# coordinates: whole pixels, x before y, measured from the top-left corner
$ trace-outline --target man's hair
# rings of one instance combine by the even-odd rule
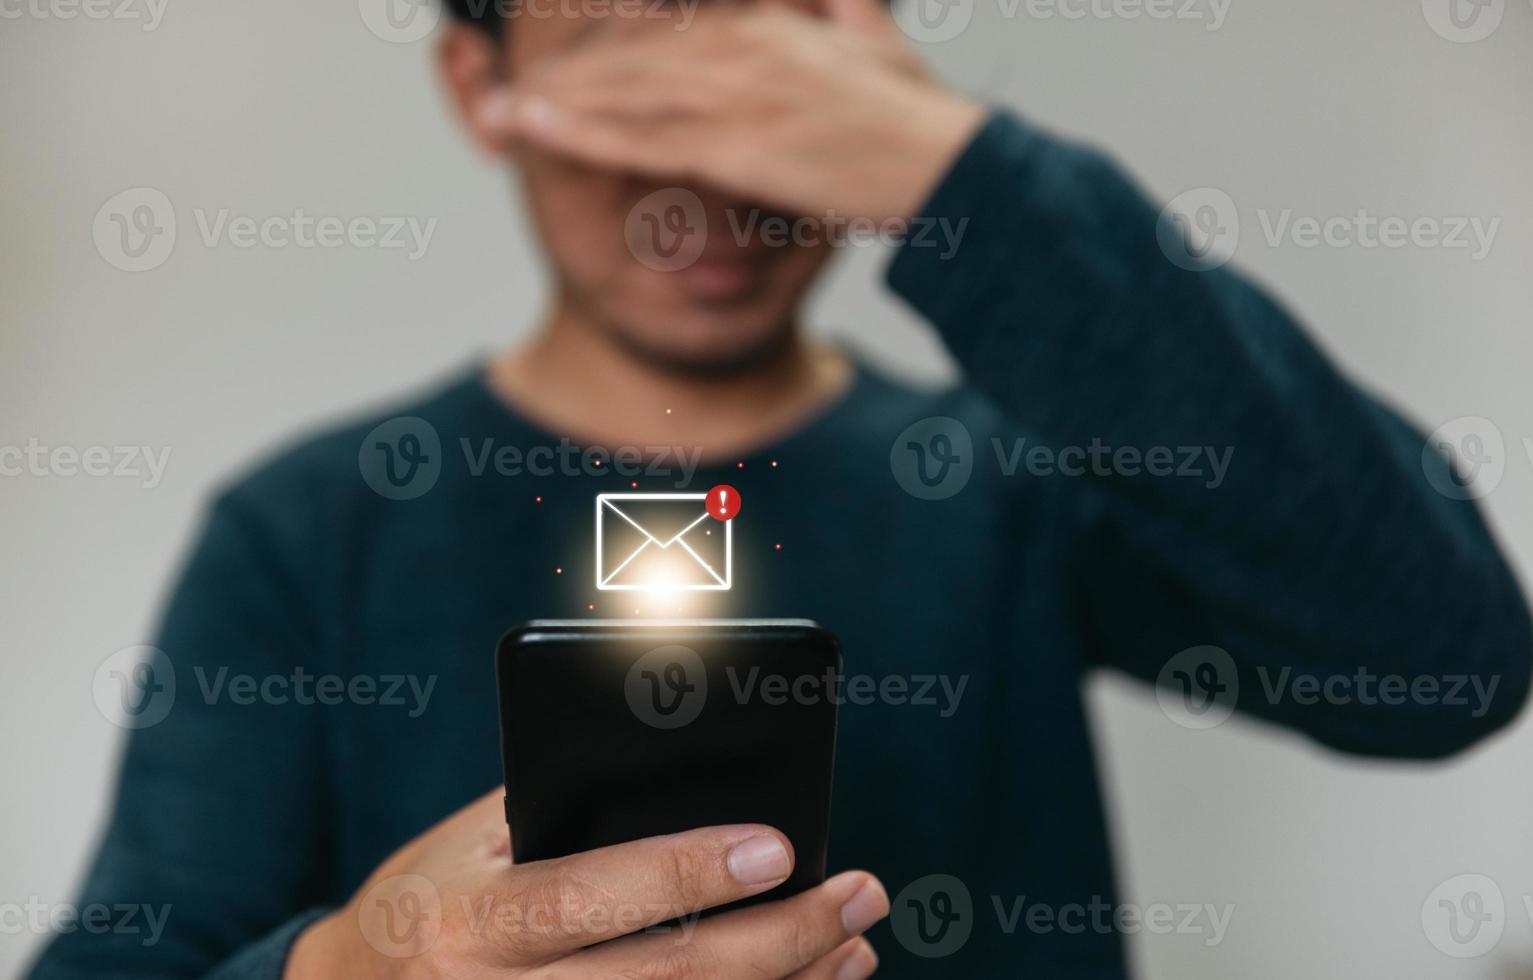
[[[492,34],[497,34],[501,31],[502,21],[499,11],[501,5],[494,0],[442,0],[451,16],[455,19],[472,24]]]
[[[472,24],[491,34],[497,35],[501,32],[504,21],[500,10],[505,6],[506,0],[441,0],[454,19]],[[886,7],[897,0],[883,0]]]

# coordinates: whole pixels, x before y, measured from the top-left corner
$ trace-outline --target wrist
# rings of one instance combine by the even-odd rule
[[[910,165],[903,170],[899,195],[901,206],[891,211],[890,217],[909,218],[918,217],[917,211],[928,201],[943,179],[983,125],[989,113],[984,106],[949,92],[940,90],[934,93],[933,104],[920,115],[924,122],[914,130],[914,145],[904,156]]]

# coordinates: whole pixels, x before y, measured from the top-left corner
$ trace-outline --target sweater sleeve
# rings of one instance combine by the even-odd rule
[[[972,382],[1050,451],[1052,479],[1068,483],[1080,520],[1074,561],[1095,659],[1162,684],[1178,651],[1203,646],[1220,647],[1206,693],[1347,751],[1432,758],[1456,751],[1515,716],[1526,698],[1533,645],[1526,602],[1473,502],[1455,491],[1450,467],[1408,423],[1342,377],[1280,306],[1230,269],[1186,262],[1153,205],[1102,155],[1054,138],[1007,114],[995,114],[958,158],[920,214],[961,232],[956,251],[922,247],[916,237],[900,248],[889,270],[890,286],[936,327]],[[1039,479],[1023,467],[1014,479]]]
[[[37,980],[98,976],[280,978],[291,942],[325,905],[325,798],[319,714],[263,683],[314,668],[313,621],[274,553],[272,531],[236,500],[225,498],[214,510],[167,609],[152,661],[121,672],[124,723],[131,731],[106,831],[76,904],[83,923],[59,931],[32,969]],[[87,909],[109,909],[112,928],[84,928]]]

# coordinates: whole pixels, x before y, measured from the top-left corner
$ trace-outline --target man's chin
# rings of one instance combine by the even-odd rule
[[[793,341],[795,333],[792,314],[760,310],[698,309],[694,307],[664,323],[658,322],[641,326],[619,319],[609,320],[605,326],[609,336],[631,356],[667,373],[698,378],[721,378],[750,373],[779,356]]]

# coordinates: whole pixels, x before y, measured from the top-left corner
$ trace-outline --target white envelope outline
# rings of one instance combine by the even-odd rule
[[[711,566],[682,539],[704,520],[712,520],[706,509],[706,493],[616,493],[596,495],[596,588],[601,591],[647,591],[660,588],[638,584],[613,584],[612,579],[640,554],[653,546],[663,550],[676,545],[687,554],[706,577],[698,584],[665,585],[665,590],[688,591],[721,591],[730,589],[732,576],[732,520],[724,520],[724,569],[722,575]],[[680,531],[663,541],[651,533],[618,505],[625,502],[680,501],[697,501],[700,506],[699,516]],[[604,522],[609,511],[644,535],[645,540],[610,571],[604,573]]]

